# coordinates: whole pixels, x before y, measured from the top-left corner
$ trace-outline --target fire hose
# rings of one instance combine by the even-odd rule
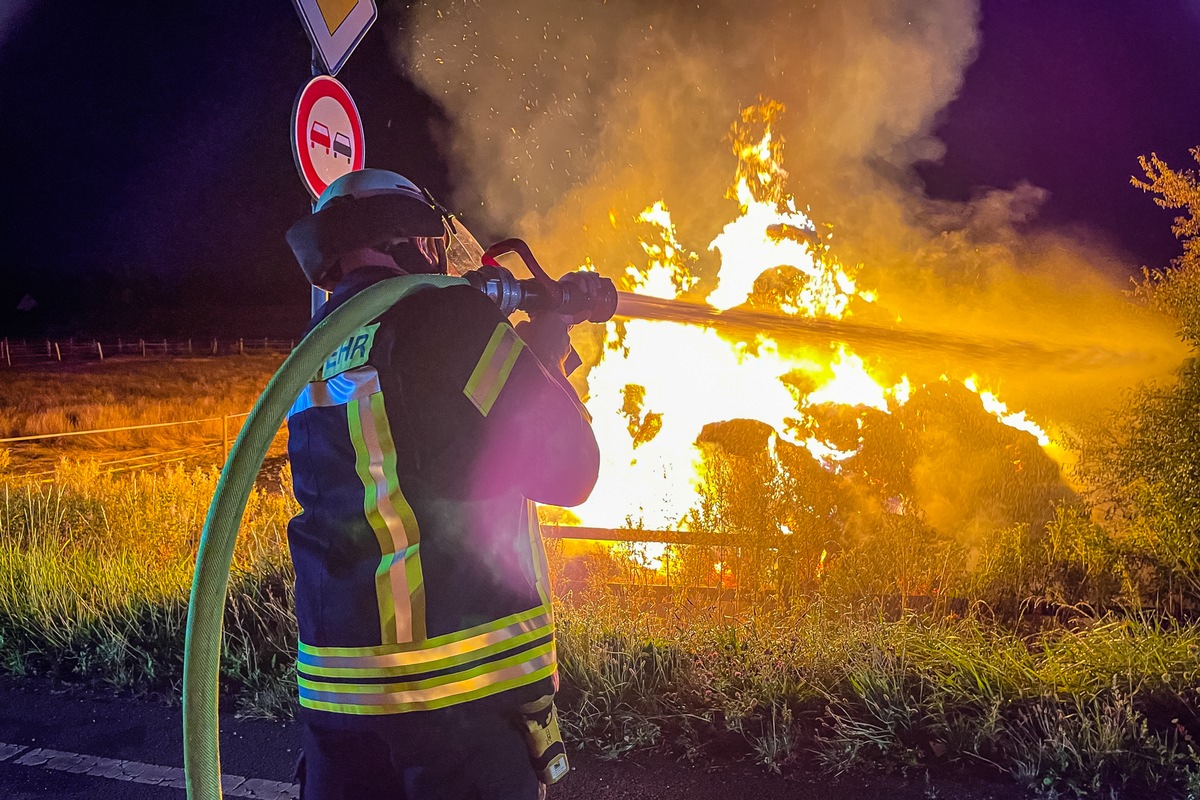
[[[296,397],[329,356],[353,331],[375,319],[405,297],[419,290],[471,283],[492,297],[507,296],[515,309],[569,312],[566,316],[609,319],[616,307],[616,292],[610,280],[589,277],[566,280],[557,290],[521,240],[505,240],[487,251],[483,276],[406,275],[387,279],[357,293],[319,322],[292,352],[269,381],[239,433],[224,466],[204,526],[198,548],[186,628],[183,685],[184,761],[187,795],[190,800],[218,800],[222,797],[219,750],[218,691],[224,612],[230,569],[240,521],[265,456]],[[518,252],[535,274],[534,282],[517,280],[493,259],[504,252]],[[501,293],[495,296],[487,291],[488,281]]]

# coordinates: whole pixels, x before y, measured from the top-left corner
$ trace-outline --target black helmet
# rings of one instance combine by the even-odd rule
[[[365,169],[350,172],[333,181],[318,198],[311,215],[301,219],[288,230],[286,238],[309,282],[320,288],[330,289],[339,276],[334,268],[340,255],[362,247],[376,247],[383,249],[400,240],[409,240],[417,244],[420,239],[440,239],[441,247],[437,249],[440,271],[445,272],[445,239],[447,232],[445,213],[430,196],[405,177],[390,171],[378,169]]]

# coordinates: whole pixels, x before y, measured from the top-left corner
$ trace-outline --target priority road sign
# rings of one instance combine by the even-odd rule
[[[331,182],[351,171],[362,169],[365,163],[365,144],[362,123],[353,100],[344,86],[334,78],[322,75],[314,78],[302,89],[297,98],[292,119],[292,144],[297,169],[306,187],[315,200]]]
[[[311,42],[327,73],[332,76],[336,75],[377,17],[377,10],[374,0],[292,0],[302,20]]]

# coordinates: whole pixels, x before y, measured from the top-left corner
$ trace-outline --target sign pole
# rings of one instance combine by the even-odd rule
[[[329,293],[315,286],[310,286],[311,291],[310,304],[310,318],[315,318],[320,309],[328,299]],[[311,64],[311,77],[314,78],[321,74],[319,56],[316,46],[314,45],[312,49]],[[315,210],[315,198],[311,205],[310,211]]]
[[[365,148],[362,123],[353,100],[346,89],[334,78],[378,16],[375,0],[344,0],[334,3],[317,0],[292,0],[312,45],[311,79],[298,95],[293,113],[292,142],[297,169],[314,202],[331,182],[351,171],[362,169],[365,164]],[[328,297],[328,293],[314,286],[310,295],[311,314],[315,316]]]

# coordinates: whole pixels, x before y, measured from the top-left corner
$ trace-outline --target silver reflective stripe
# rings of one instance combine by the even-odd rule
[[[390,551],[381,543],[382,557],[376,571],[377,582],[385,582],[390,585],[394,617],[390,630],[384,636],[385,641],[410,642],[414,640],[411,593],[406,566],[411,540],[405,522],[393,501],[398,500],[406,506],[407,516],[415,522],[407,502],[401,493],[396,475],[396,455],[391,437],[381,394],[377,394],[357,405],[362,441],[369,458],[366,468],[370,480],[363,480],[367,492],[365,510],[373,526],[372,511],[376,512],[390,539]],[[388,620],[381,620],[381,624],[387,624]]]
[[[382,684],[337,684],[305,681],[300,679],[303,699],[324,703],[341,704],[397,706],[417,705],[467,694],[464,700],[488,686],[509,682],[554,667],[554,651],[550,649],[527,660],[498,669],[490,670],[465,679],[417,689],[391,690],[394,685]]]
[[[288,413],[289,417],[313,407],[330,407],[344,405],[355,399],[363,399],[374,393],[381,391],[378,373],[373,367],[364,367],[344,372],[326,381],[314,381],[307,384],[294,403]]]
[[[302,644],[299,659],[301,664],[338,669],[376,669],[429,663],[447,658],[462,657],[493,644],[506,641],[527,632],[544,629],[547,635],[553,631],[550,614],[545,612],[533,618],[514,623],[503,628],[482,633],[463,640],[429,648],[376,655],[321,655],[305,652],[306,648]],[[470,658],[459,658],[460,662],[466,663]],[[327,651],[335,648],[321,648]]]
[[[477,408],[483,416],[487,416],[506,382],[525,344],[507,323],[499,323],[496,328],[468,381],[463,392]]]

